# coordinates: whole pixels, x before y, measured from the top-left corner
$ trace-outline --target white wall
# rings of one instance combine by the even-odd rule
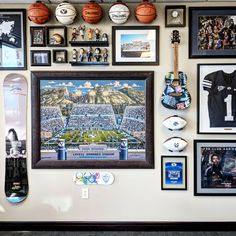
[[[170,45],[170,35],[173,28],[164,28],[164,12],[165,4],[156,4],[158,11],[158,17],[152,25],[160,25],[160,66],[112,66],[99,68],[89,67],[71,67],[69,63],[63,66],[54,64],[50,67],[30,67],[29,44],[29,31],[30,21],[27,22],[28,54],[28,70],[18,72],[26,76],[30,85],[30,70],[37,70],[126,70],[151,70],[155,71],[155,143],[155,169],[128,169],[110,170],[115,176],[115,183],[110,186],[89,186],[89,199],[81,199],[81,187],[72,183],[72,177],[76,170],[70,169],[31,169],[31,113],[30,92],[28,99],[28,159],[29,195],[25,201],[17,205],[10,204],[5,198],[4,190],[5,142],[3,131],[0,138],[0,221],[236,221],[236,212],[235,197],[199,197],[193,196],[193,139],[234,139],[236,135],[197,135],[197,102],[196,98],[197,76],[197,63],[233,63],[236,59],[188,59],[188,19],[186,28],[178,28],[181,35],[181,42],[179,50],[180,56],[179,66],[188,76],[188,88],[192,96],[192,106],[185,111],[175,111],[164,108],[160,103],[160,97],[164,87],[164,75],[172,69],[172,49]],[[161,155],[172,155],[161,145],[165,139],[176,134],[186,139],[189,143],[187,149],[179,155],[187,155],[188,165],[188,191],[161,191]],[[182,115],[188,122],[187,126],[183,131],[173,132],[166,130],[161,124],[163,119],[172,114]],[[0,130],[4,130],[3,89],[0,88]],[[111,40],[111,23],[106,16],[98,26],[108,33]],[[187,3],[187,6],[214,6],[222,3],[216,3],[202,2],[198,3]],[[0,4],[0,8],[27,8],[27,5],[6,5]],[[124,25],[138,25],[132,12],[131,19]],[[5,76],[13,71],[2,71],[0,82],[1,88]],[[222,4],[225,5],[236,6],[236,2]],[[82,5],[75,5],[81,13]],[[55,24],[56,20],[51,20],[48,25]],[[81,25],[82,21],[80,17],[76,22]],[[128,4],[132,10],[136,4]],[[110,5],[104,5],[104,10],[108,9]],[[54,9],[55,5],[50,7]],[[111,54],[109,59],[111,63]]]

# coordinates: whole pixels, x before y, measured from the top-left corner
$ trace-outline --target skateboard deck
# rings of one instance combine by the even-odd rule
[[[73,177],[73,182],[78,185],[111,185],[114,181],[114,177],[112,173],[108,172],[76,172]]]
[[[21,202],[26,199],[28,192],[27,162],[26,141],[26,128],[27,98],[27,82],[24,76],[17,74],[10,74],[5,77],[3,85],[4,91],[5,124],[6,150],[5,173],[5,194],[8,201],[12,203],[17,203]]]

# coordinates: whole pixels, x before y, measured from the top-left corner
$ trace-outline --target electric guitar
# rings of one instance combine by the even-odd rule
[[[170,109],[181,110],[185,109],[190,106],[191,102],[191,97],[186,87],[187,75],[180,71],[178,71],[178,48],[180,41],[179,31],[177,30],[173,30],[172,35],[171,42],[173,46],[174,50],[174,68],[173,72],[169,72],[165,77],[165,80],[166,86],[162,94],[161,101],[162,105],[167,108]]]

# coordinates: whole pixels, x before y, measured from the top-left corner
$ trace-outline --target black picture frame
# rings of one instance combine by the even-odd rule
[[[67,72],[57,71],[52,72],[46,71],[34,71],[31,73],[32,105],[32,147],[32,168],[107,168],[154,168],[154,120],[153,105],[154,71],[95,71],[91,72],[79,71],[71,71]],[[143,112],[135,118],[139,119],[139,126],[143,124],[140,121],[145,122],[144,132],[134,132],[136,128],[131,128],[130,133],[122,133],[125,137],[133,142],[128,141],[128,148],[140,147],[140,149],[128,155],[128,160],[124,160],[123,151],[122,158],[115,146],[117,145],[120,147],[121,141],[114,136],[110,137],[110,141],[105,143],[114,146],[115,152],[107,155],[117,155],[118,159],[99,160],[95,158],[91,159],[86,158],[88,154],[84,154],[86,159],[79,158],[81,154],[77,151],[70,154],[68,150],[68,159],[60,160],[58,148],[54,159],[50,159],[51,153],[48,160],[41,158],[41,148],[44,149],[45,140],[54,138],[46,127],[53,127],[52,124],[48,125],[41,120],[40,115],[45,106],[41,106],[40,100],[44,97],[43,101],[47,101],[46,96],[41,93],[40,88],[46,88],[51,85],[56,86],[60,83],[63,87],[75,85],[86,82],[86,85],[100,82],[101,87],[96,88],[104,88],[102,84],[114,82],[109,89],[113,89],[118,85],[116,81],[127,82],[136,86],[143,86],[144,92],[137,92],[139,96],[144,98],[144,105],[138,108]],[[71,123],[68,118],[67,129],[71,130],[77,123],[71,117]],[[88,121],[86,126],[78,126],[83,131],[94,130]],[[81,139],[84,141],[84,136],[80,135],[76,142],[78,148],[82,151],[82,146],[78,146]],[[118,104],[115,109],[123,114],[121,108],[124,110],[127,106],[122,107]],[[144,139],[141,143],[131,139],[131,130],[132,132],[132,137],[136,137],[138,141]],[[96,144],[96,141],[89,141],[85,141],[90,145]],[[110,149],[108,147],[100,146],[105,151]],[[86,121],[88,115],[85,111],[84,120]],[[91,139],[98,137],[98,133],[94,134]],[[68,89],[67,93],[68,100],[71,94]],[[124,86],[124,93],[129,92]],[[70,155],[74,155],[78,159],[72,157],[70,160]],[[115,131],[118,126],[112,126]],[[145,151],[142,148],[145,141]],[[85,97],[81,97],[82,104]],[[132,155],[133,159],[129,159],[129,155]],[[50,122],[49,117],[45,121]],[[101,139],[98,143],[103,144]],[[55,96],[53,101],[57,101]],[[123,122],[128,122],[125,118]],[[84,132],[88,138],[88,133]],[[87,148],[83,146],[83,151]],[[56,135],[58,140],[61,138]],[[114,113],[110,114],[112,118]],[[57,140],[54,146],[57,146]],[[120,126],[120,130],[124,129]],[[43,143],[41,138],[44,138]],[[123,150],[126,150],[125,145]],[[139,105],[140,99],[137,103]],[[73,144],[71,141],[71,148]],[[97,132],[99,131],[96,126]],[[66,156],[64,151],[64,157]]]
[[[30,27],[31,43],[31,47],[42,47],[46,46],[46,27],[36,26],[32,26]]]
[[[198,64],[197,67],[197,134],[236,134],[236,118],[234,112],[232,100],[233,100],[233,93],[230,93],[231,88],[229,84],[225,84],[221,81],[226,81],[227,78],[234,75],[236,64],[230,63],[208,63],[204,64]],[[217,88],[218,93],[213,92]],[[229,93],[225,93],[225,91],[229,91]]]
[[[185,27],[186,25],[186,6],[184,5],[168,5],[166,6],[165,7],[165,27]]]
[[[57,49],[53,50],[55,49],[52,50],[53,54],[53,63],[67,63],[68,61],[67,50],[63,49]]]
[[[27,59],[26,44],[27,40],[26,35],[26,9],[0,9],[0,19],[3,25],[5,23],[4,29],[9,32],[2,35],[0,41],[0,70],[27,70]]]
[[[194,140],[194,196],[236,196],[236,184],[235,166],[236,144],[236,140]]]
[[[47,46],[50,47],[66,47],[67,45],[67,27],[65,26],[48,26],[46,27],[47,33]]]
[[[161,189],[164,190],[187,190],[187,156],[161,156]]]
[[[51,66],[51,51],[49,50],[32,50],[30,51],[31,55],[31,66]]]
[[[215,21],[230,21],[230,16],[236,16],[236,7],[189,7],[189,58],[236,58],[236,43],[232,40],[231,33],[234,34],[235,32],[235,26],[231,32],[231,26],[225,28],[220,26],[215,28],[215,30],[213,26]],[[222,23],[218,25],[223,25]],[[211,24],[208,22],[212,22]]]
[[[112,65],[159,65],[159,26],[112,26]],[[137,37],[141,44],[141,39],[143,40],[142,45],[138,45],[139,48],[143,48],[146,50],[140,52],[140,50],[132,51],[130,49],[133,45],[132,43]]]

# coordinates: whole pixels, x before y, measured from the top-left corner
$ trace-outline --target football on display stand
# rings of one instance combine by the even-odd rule
[[[135,16],[136,18],[139,22],[147,24],[152,22],[157,16],[157,11],[155,6],[147,0],[143,0],[143,2],[138,5],[137,6],[135,9]]]
[[[99,4],[94,2],[95,1],[90,1],[90,2],[84,5],[82,11],[82,17],[84,21],[90,24],[95,24],[99,22],[102,18],[103,16],[103,12],[102,8]]]
[[[74,6],[71,4],[65,1],[61,3],[56,7],[55,14],[56,18],[61,24],[65,25],[69,25],[73,23],[75,18],[76,18],[77,14],[77,12]]]
[[[119,0],[111,6],[109,10],[109,17],[113,23],[114,22],[116,24],[121,24],[125,23],[128,19],[130,14],[130,11],[127,5],[120,0]]]
[[[33,22],[37,24],[43,24],[49,20],[50,16],[50,11],[48,7],[43,3],[40,1],[36,1],[36,3],[34,3],[29,6],[27,11],[28,15],[28,19]]]
[[[188,144],[186,140],[182,138],[178,137],[172,137],[165,140],[165,142],[163,144],[165,148],[166,148],[171,152],[180,152],[184,150],[187,146]]]

